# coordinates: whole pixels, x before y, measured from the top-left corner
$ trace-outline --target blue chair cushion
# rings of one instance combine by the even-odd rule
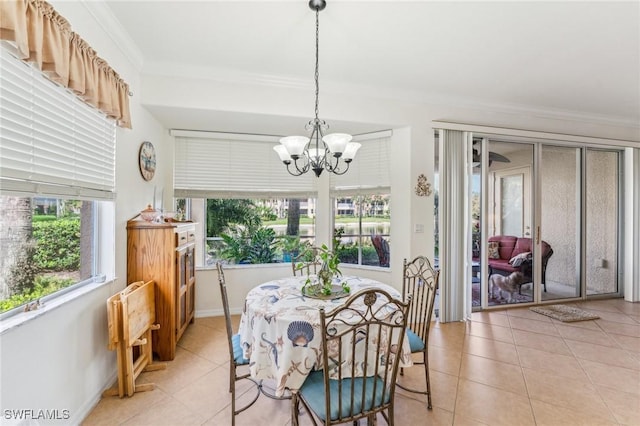
[[[243,350],[240,341],[240,334],[236,334],[232,336],[233,354],[234,360],[236,364],[241,365],[249,364],[249,360],[243,357]]]
[[[389,402],[390,397],[388,388],[383,401],[382,395],[385,387],[382,379],[377,377],[366,377],[346,378],[341,381],[337,380],[329,380],[330,393],[331,397],[330,408],[330,419],[335,420],[341,417],[356,415],[365,411]],[[318,416],[322,421],[326,420],[324,384],[323,371],[313,371],[306,379],[299,392],[302,395],[309,406]],[[339,417],[338,391],[341,383],[342,385],[342,411]],[[354,386],[353,413],[351,413],[351,390],[352,382],[355,382]],[[363,387],[365,394],[365,402],[363,407],[362,401]],[[376,390],[375,397],[373,393],[374,385],[374,380]]]
[[[419,336],[409,329],[407,329],[407,335],[409,342],[410,349],[411,353],[422,352],[425,348],[425,344],[421,338]]]

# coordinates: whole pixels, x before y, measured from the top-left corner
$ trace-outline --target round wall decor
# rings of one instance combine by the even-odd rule
[[[156,155],[154,145],[150,142],[146,141],[141,144],[139,151],[139,166],[140,172],[143,178],[147,181],[151,180],[155,174],[156,164]]]

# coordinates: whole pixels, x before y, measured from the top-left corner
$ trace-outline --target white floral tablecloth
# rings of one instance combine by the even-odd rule
[[[299,389],[310,372],[321,364],[320,306],[329,312],[344,303],[349,296],[325,300],[302,296],[301,289],[307,277],[290,277],[263,283],[251,290],[246,298],[239,329],[240,338],[245,358],[250,360],[250,373],[254,379],[274,379],[276,387],[275,392],[276,396],[282,396],[286,389]],[[342,276],[340,282],[346,281],[353,294],[365,288],[375,287],[385,290],[394,298],[400,298],[400,294],[395,288],[371,279],[351,276]],[[412,365],[408,341],[405,336],[400,363],[404,368]]]

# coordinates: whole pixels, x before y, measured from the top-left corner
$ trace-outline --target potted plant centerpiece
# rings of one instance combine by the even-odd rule
[[[305,252],[309,254],[306,258],[318,263],[322,266],[316,277],[308,273],[306,280],[302,288],[302,293],[308,296],[315,297],[334,297],[350,294],[350,289],[346,281],[343,281],[338,284],[333,284],[334,277],[338,277],[342,275],[339,266],[340,260],[337,254],[332,251],[324,244],[320,247],[309,247]],[[296,263],[296,269],[301,270],[306,268],[305,262]]]

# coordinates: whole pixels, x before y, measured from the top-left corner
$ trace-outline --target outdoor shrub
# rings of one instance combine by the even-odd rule
[[[76,218],[71,218],[52,221],[37,222],[33,224],[33,237],[38,242],[34,258],[37,268],[41,270],[58,271],[69,271],[78,270],[80,263],[80,220]]]
[[[251,237],[249,256],[249,261],[254,264],[269,263],[275,262],[276,252],[277,252],[276,235],[275,231],[271,228],[261,227],[254,231]]]
[[[337,252],[341,262],[345,263],[354,264],[358,264],[358,248],[356,244],[352,245],[342,245]],[[362,265],[379,265],[379,261],[377,253],[374,247],[370,246],[363,246],[362,249]]]
[[[0,301],[0,312],[4,312],[33,301],[38,300],[61,289],[68,287],[74,283],[74,279],[63,279],[54,277],[40,276],[35,278],[33,290],[27,293],[19,294],[14,295],[7,299]]]
[[[220,253],[222,259],[231,260],[238,264],[245,263],[259,264],[262,263],[274,263],[277,252],[277,243],[275,231],[271,228],[261,227],[253,229],[244,229],[238,226],[232,233],[220,235],[227,246]]]

